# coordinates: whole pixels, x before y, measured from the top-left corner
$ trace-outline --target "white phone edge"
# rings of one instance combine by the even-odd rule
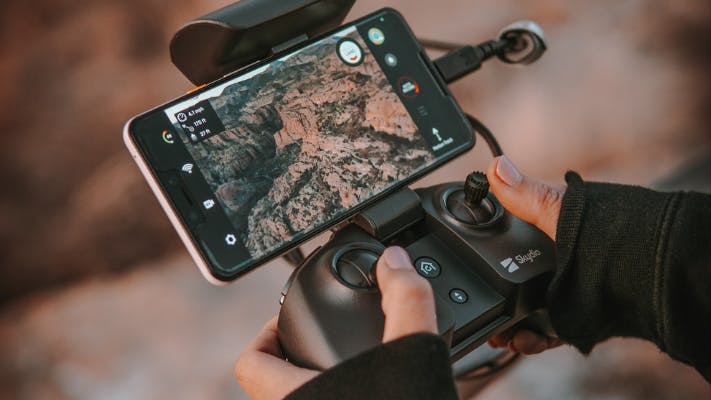
[[[178,234],[205,279],[212,284],[218,286],[223,286],[230,282],[217,279],[211,273],[206,260],[202,256],[197,246],[193,241],[184,225],[170,203],[150,169],[147,163],[139,151],[129,132],[129,127],[131,123],[136,117],[132,117],[125,125],[123,131],[123,140],[130,153],[153,192]]]

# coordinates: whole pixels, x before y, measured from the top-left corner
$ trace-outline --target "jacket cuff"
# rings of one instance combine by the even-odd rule
[[[654,261],[662,229],[660,225],[668,212],[670,194],[656,192],[639,187],[601,183],[584,182],[577,173],[569,171],[566,175],[568,187],[562,201],[556,236],[557,258],[557,269],[549,288],[547,300],[552,324],[561,339],[575,346],[584,353],[589,353],[595,344],[613,336],[633,336],[656,341],[660,330],[655,311],[659,306],[659,264]]]
[[[377,347],[348,360],[326,371],[303,385],[287,396],[287,399],[387,399],[399,398],[416,399],[456,399],[457,395],[453,379],[448,345],[437,335],[423,333],[410,335]]]

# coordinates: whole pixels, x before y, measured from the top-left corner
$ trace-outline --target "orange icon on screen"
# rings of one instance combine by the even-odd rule
[[[398,84],[401,93],[404,97],[409,98],[413,98],[419,94],[420,90],[418,83],[412,79],[408,77],[403,77],[398,80]]]

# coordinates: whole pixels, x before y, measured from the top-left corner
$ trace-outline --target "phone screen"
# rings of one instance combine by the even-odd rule
[[[134,122],[132,130],[153,173],[208,261],[213,274],[223,279],[229,279],[341,220],[373,199],[409,181],[473,145],[473,135],[455,103],[434,77],[404,21],[394,12],[382,11],[241,74],[224,79],[199,92],[150,112],[142,123]]]

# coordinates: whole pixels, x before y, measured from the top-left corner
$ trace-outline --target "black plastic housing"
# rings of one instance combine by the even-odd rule
[[[356,0],[243,0],[205,15],[189,22],[176,32],[170,43],[171,58],[176,67],[195,85],[200,85],[217,79],[244,66],[265,58],[287,47],[330,30],[340,25]]]
[[[462,183],[447,183],[414,191],[406,188],[361,213],[354,223],[336,232],[327,244],[313,252],[291,277],[289,287],[285,290],[279,317],[279,337],[284,351],[290,361],[302,366],[323,370],[359,353],[376,346],[380,343],[384,323],[378,288],[354,288],[338,277],[338,272],[333,266],[344,251],[358,248],[382,251],[386,246],[397,245],[405,248],[418,270],[418,260],[429,259],[439,263],[439,271],[428,279],[434,290],[439,332],[450,346],[452,359],[456,361],[482,344],[490,337],[525,319],[536,330],[548,334],[553,333],[545,317],[545,293],[555,267],[555,244],[543,232],[505,211],[491,193],[488,198],[498,209],[498,217],[489,224],[474,226],[461,222],[447,210],[446,196],[463,188]],[[467,299],[460,303],[451,297],[454,289],[466,292]]]

